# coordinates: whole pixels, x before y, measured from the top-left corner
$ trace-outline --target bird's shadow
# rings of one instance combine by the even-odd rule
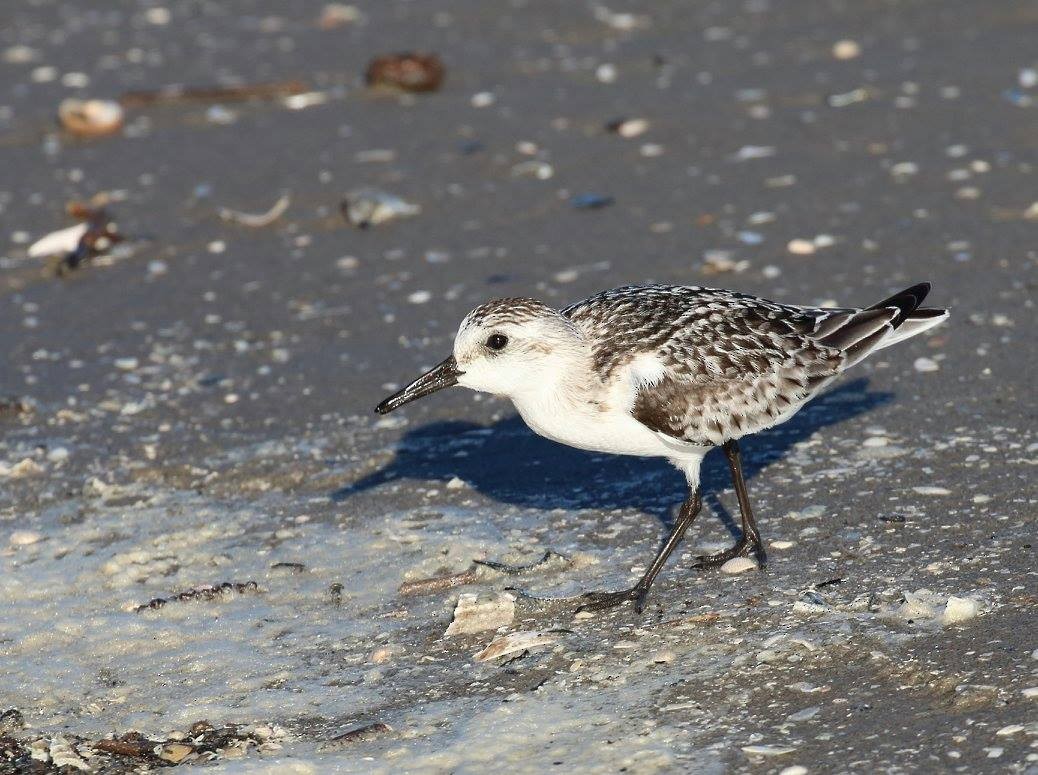
[[[431,423],[407,432],[397,443],[394,458],[385,466],[330,494],[337,503],[357,494],[387,483],[410,479],[448,482],[456,476],[479,492],[501,502],[525,507],[583,509],[632,509],[652,514],[666,526],[671,523],[673,510],[685,495],[681,474],[660,459],[631,457],[585,452],[536,436],[516,415],[487,426],[461,421]],[[744,477],[750,480],[818,430],[865,413],[892,400],[893,393],[868,390],[868,378],[860,378],[837,387],[814,400],[786,423],[742,441]],[[722,455],[712,454],[705,459],[703,469],[705,500],[734,536],[739,533],[734,520],[713,493],[731,485],[727,465]]]

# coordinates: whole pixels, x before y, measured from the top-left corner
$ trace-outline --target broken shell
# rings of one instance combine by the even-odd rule
[[[790,241],[787,245],[787,250],[796,255],[810,255],[816,252],[816,246],[812,240],[798,238]]]
[[[494,629],[510,624],[515,614],[515,596],[507,593],[500,593],[482,596],[470,593],[464,593],[459,596],[453,619],[444,636],[479,632]]]
[[[43,536],[38,532],[30,530],[15,530],[9,537],[9,544],[13,546],[25,546],[34,544],[43,540]]]
[[[738,574],[758,567],[756,561],[748,557],[736,557],[724,563],[720,569],[723,573],[730,574]]]
[[[861,55],[862,51],[861,46],[857,41],[849,39],[843,39],[835,42],[832,47],[832,53],[833,57],[839,60],[848,60],[856,58]]]
[[[54,231],[42,237],[31,245],[28,249],[28,255],[32,258],[43,258],[54,255],[68,254],[74,252],[77,248],[81,239],[90,227],[85,223],[81,223]]]
[[[402,52],[402,53],[379,56],[370,61],[365,73],[365,79],[368,87],[383,87],[412,92],[427,92],[439,89],[445,76],[445,67],[437,55],[418,52]]]
[[[941,622],[946,625],[960,623],[973,618],[980,613],[980,606],[978,602],[971,598],[966,598],[954,596],[950,596],[947,601],[943,612],[941,616]]]
[[[641,118],[621,118],[610,121],[606,125],[606,130],[628,139],[636,137],[642,134],[648,130],[650,126],[648,120]]]
[[[775,745],[746,745],[740,749],[749,756],[754,756],[769,757],[786,755],[795,752],[797,749],[791,746]]]
[[[410,203],[395,195],[375,189],[364,188],[353,191],[347,195],[341,206],[342,213],[351,224],[359,228],[365,228],[401,217],[409,217],[422,212],[419,205]]]
[[[188,756],[194,752],[194,748],[187,744],[176,742],[172,742],[163,746],[158,757],[173,764],[179,764]]]
[[[747,260],[736,260],[732,258],[730,251],[709,250],[704,255],[704,264],[703,271],[707,274],[714,274],[728,272],[735,272],[739,273],[744,271],[750,267],[750,262]]]
[[[519,652],[538,646],[554,643],[557,639],[554,634],[547,632],[530,631],[513,633],[496,638],[485,648],[473,656],[478,661],[488,661]]]
[[[220,208],[219,213],[221,219],[254,228],[259,228],[270,224],[277,220],[287,209],[290,203],[290,197],[286,194],[279,198],[267,212],[257,214],[242,212],[226,208]]]
[[[355,743],[366,742],[392,732],[392,727],[382,722],[376,722],[346,732],[332,738],[319,746],[318,750],[322,752],[330,752],[343,749]]]
[[[120,130],[124,121],[124,111],[118,102],[104,100],[82,100],[69,97],[61,102],[58,109],[59,120],[64,128],[70,132],[83,136],[101,136],[111,134]]]
[[[536,160],[528,160],[514,165],[511,170],[511,175],[515,177],[529,177],[541,180],[547,180],[553,177],[554,173],[554,168],[547,162]]]
[[[325,5],[318,20],[318,26],[323,30],[328,30],[363,21],[365,16],[356,6],[339,3],[330,3]]]

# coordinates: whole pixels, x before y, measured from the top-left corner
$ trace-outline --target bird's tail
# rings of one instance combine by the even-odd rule
[[[825,345],[842,351],[846,357],[844,368],[849,368],[876,350],[881,349],[919,334],[941,323],[949,314],[946,309],[924,308],[920,306],[930,289],[930,283],[920,283],[863,310],[834,315],[822,327],[818,341]]]
[[[924,308],[920,306],[931,288],[930,283],[920,283],[874,305],[869,309],[898,308],[899,314],[891,323],[894,330],[884,337],[874,349],[882,349],[922,333],[943,322],[949,315],[949,310],[938,308]]]

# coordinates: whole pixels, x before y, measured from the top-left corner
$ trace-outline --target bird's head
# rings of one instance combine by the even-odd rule
[[[543,388],[547,381],[555,382],[573,360],[582,357],[585,349],[583,336],[572,322],[556,310],[534,299],[509,298],[493,300],[477,307],[464,318],[456,335],[452,355],[376,407],[377,413],[384,414],[416,399],[453,385],[459,385],[483,392],[514,398],[526,392]]]

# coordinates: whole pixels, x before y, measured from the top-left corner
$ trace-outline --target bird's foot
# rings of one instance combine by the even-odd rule
[[[716,554],[698,557],[692,567],[696,569],[705,569],[718,567],[732,559],[749,554],[751,551],[755,556],[760,570],[765,570],[767,563],[766,553],[762,542],[758,536],[752,536],[748,538],[744,536],[731,548]]]
[[[577,612],[605,610],[618,606],[629,601],[633,601],[636,613],[641,613],[649,590],[648,586],[636,584],[633,588],[612,592],[587,592],[579,598],[583,601],[577,608]]]
[[[570,558],[553,550],[547,550],[540,559],[532,563],[521,565],[516,565],[487,560],[473,560],[477,564],[508,575],[519,575],[539,569],[548,564],[569,564]]]

